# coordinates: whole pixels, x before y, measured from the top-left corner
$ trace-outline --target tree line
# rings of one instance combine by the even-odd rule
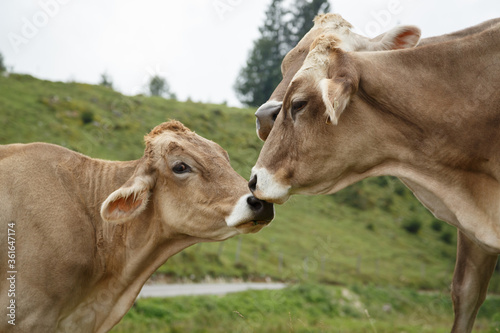
[[[171,90],[166,78],[160,76],[156,74],[150,78],[147,87],[149,94],[152,96],[164,97],[172,99],[176,99],[176,95]],[[99,85],[112,89],[113,89],[113,83],[112,79],[109,74],[103,73],[100,80]]]
[[[166,79],[158,75],[153,75],[150,79],[147,87],[148,91],[151,96],[168,97],[166,98],[176,99],[176,95],[170,91],[170,87]],[[102,73],[100,78],[99,85],[112,89],[113,89],[113,81],[111,77],[108,73]],[[0,74],[7,72],[7,68],[5,64],[3,55],[0,52]]]

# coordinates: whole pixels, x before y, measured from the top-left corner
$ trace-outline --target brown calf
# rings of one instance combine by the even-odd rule
[[[0,321],[0,332],[105,332],[111,329],[131,307],[142,286],[155,270],[170,257],[187,247],[202,241],[220,241],[241,233],[257,232],[273,219],[273,206],[252,196],[247,187],[246,181],[231,168],[227,153],[218,145],[195,134],[178,122],[172,121],[158,126],[145,138],[146,146],[143,158],[135,161],[115,162],[93,159],[62,147],[44,143],[0,145],[0,245],[12,244],[12,256],[2,249],[0,256],[0,303],[4,309],[13,302],[13,309],[8,311],[11,316]],[[4,273],[13,271],[7,275],[14,280],[6,280]]]

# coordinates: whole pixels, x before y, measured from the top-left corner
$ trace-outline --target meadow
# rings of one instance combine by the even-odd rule
[[[365,332],[369,333],[396,332],[419,333],[425,332],[439,333],[449,332],[452,320],[451,301],[448,293],[443,291],[429,292],[417,291],[413,289],[356,285],[350,287],[330,286],[319,284],[299,284],[280,291],[252,291],[228,295],[223,297],[213,296],[178,297],[169,299],[145,299],[138,301],[134,307],[112,332],[116,333],[137,332],[273,332],[331,332],[354,333]],[[475,332],[498,332],[500,325],[500,297],[494,296],[486,301],[477,320]]]
[[[198,244],[173,257],[155,273],[152,280],[196,282],[211,279],[261,281],[284,281],[292,285],[285,290],[248,292],[218,297],[183,297],[168,299],[142,299],[112,332],[430,332],[448,332],[452,321],[452,308],[449,290],[455,261],[456,229],[434,218],[396,178],[380,177],[363,181],[333,195],[313,197],[296,196],[282,206],[276,206],[276,220],[258,234],[237,237],[221,243]],[[96,158],[115,160],[140,159],[144,150],[143,138],[154,126],[169,119],[177,119],[199,134],[220,144],[229,153],[232,166],[247,179],[263,143],[255,135],[254,109],[242,109],[190,101],[185,102],[145,96],[125,96],[106,87],[85,84],[43,81],[27,75],[11,74],[0,78],[0,144],[41,141],[55,143]],[[500,273],[497,268],[490,284],[490,296],[480,312],[477,326],[480,332],[498,332],[500,325],[500,297]]]

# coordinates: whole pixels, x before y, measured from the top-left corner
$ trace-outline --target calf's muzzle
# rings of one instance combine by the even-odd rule
[[[247,202],[251,209],[254,214],[253,221],[255,222],[259,221],[260,222],[270,222],[274,217],[274,205],[266,201],[261,200],[252,195],[247,198]]]

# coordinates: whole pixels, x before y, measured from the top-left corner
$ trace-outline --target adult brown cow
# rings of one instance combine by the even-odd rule
[[[453,332],[471,332],[478,309],[486,296],[487,286],[500,252],[500,57],[500,24],[480,33],[463,38],[411,49],[383,52],[346,52],[339,48],[340,41],[333,35],[322,35],[315,40],[302,67],[293,78],[286,92],[282,109],[253,169],[249,186],[257,198],[283,204],[292,194],[331,194],[366,177],[384,175],[398,176],[434,215],[458,228],[458,253],[452,288],[455,317]]]
[[[407,48],[422,46],[443,42],[475,34],[485,30],[500,22],[500,18],[489,20],[475,26],[452,33],[440,36],[426,38],[419,41],[420,35],[420,29],[414,26],[404,26],[396,27],[372,39],[362,36],[351,31],[352,25],[337,14],[322,14],[315,18],[313,27],[302,39],[297,46],[286,55],[282,63],[282,71],[283,79],[273,92],[269,100],[260,107],[255,114],[257,118],[256,122],[258,135],[261,140],[265,141],[271,130],[275,120],[281,109],[282,103],[287,87],[294,76],[303,64],[312,43],[317,37],[323,34],[333,34],[343,42],[338,46],[345,51],[378,51]]]
[[[158,126],[145,137],[146,145],[144,156],[137,161],[115,162],[92,159],[59,146],[41,143],[0,146],[0,243],[3,247],[0,257],[1,280],[0,285],[0,301],[3,311],[0,332],[106,332],[116,324],[132,305],[142,286],[152,273],[170,257],[188,246],[204,241],[220,241],[241,233],[257,232],[273,219],[273,206],[252,196],[247,187],[247,182],[231,168],[227,154],[220,146],[195,134],[178,122],[172,121]],[[7,258],[7,243],[10,251]]]

